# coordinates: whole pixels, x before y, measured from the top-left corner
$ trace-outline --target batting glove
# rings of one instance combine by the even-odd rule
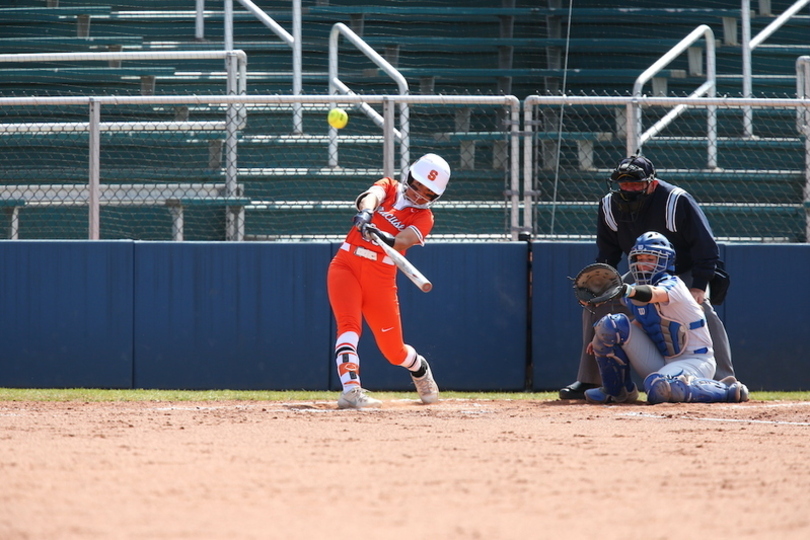
[[[356,228],[362,232],[363,226],[370,224],[373,216],[373,212],[369,209],[365,209],[356,214],[353,219],[353,224]]]
[[[375,226],[371,224],[365,224],[361,230],[365,239],[370,241],[375,240],[381,241],[394,248],[395,236],[389,233],[381,231]]]

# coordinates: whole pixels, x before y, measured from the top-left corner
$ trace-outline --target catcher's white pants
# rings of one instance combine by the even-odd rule
[[[620,345],[627,355],[633,368],[642,379],[653,373],[659,373],[663,375],[677,376],[682,374],[691,375],[695,377],[711,379],[715,376],[716,364],[714,357],[710,355],[691,355],[685,354],[669,360],[664,357],[654,343],[644,331],[635,324],[630,324],[630,330],[628,339]]]

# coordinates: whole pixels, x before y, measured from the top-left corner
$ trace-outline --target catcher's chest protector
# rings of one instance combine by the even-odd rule
[[[682,324],[676,321],[662,317],[655,304],[636,305],[628,301],[629,307],[636,319],[642,326],[645,332],[655,344],[663,356],[667,358],[673,358],[679,356],[686,350],[689,334],[686,327]]]

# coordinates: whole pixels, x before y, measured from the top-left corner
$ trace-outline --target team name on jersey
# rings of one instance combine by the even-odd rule
[[[405,226],[395,215],[389,212],[385,211],[379,210],[379,214],[398,230],[404,230]]]

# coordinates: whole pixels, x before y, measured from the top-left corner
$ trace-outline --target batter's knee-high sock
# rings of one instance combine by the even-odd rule
[[[417,354],[415,350],[412,346],[406,344],[405,347],[408,352],[405,360],[400,365],[412,372],[412,375],[418,378],[424,376],[426,369],[423,360],[424,360],[422,356]]]
[[[359,357],[357,353],[357,345],[360,337],[354,332],[346,332],[337,337],[335,351],[335,358],[338,374],[344,391],[360,386],[359,367]]]

